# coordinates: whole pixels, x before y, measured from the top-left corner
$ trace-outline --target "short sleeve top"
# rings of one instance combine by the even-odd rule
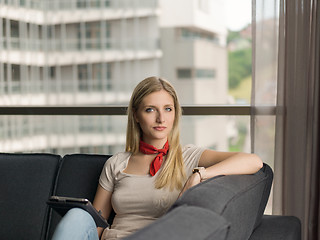
[[[154,181],[158,173],[154,176],[148,175],[134,175],[123,172],[126,168],[131,155],[131,152],[122,152],[116,154],[106,161],[99,180],[99,184],[106,190],[112,193],[111,204],[116,214],[111,229],[107,229],[104,233],[102,239],[115,239],[122,238],[151,223],[156,219],[162,216],[170,207],[178,197],[180,191],[176,190],[171,191],[167,188],[157,189],[154,186]],[[198,166],[199,160],[204,149],[192,145],[188,145],[182,148],[182,154],[184,161],[185,171],[188,178],[192,173],[192,169]]]

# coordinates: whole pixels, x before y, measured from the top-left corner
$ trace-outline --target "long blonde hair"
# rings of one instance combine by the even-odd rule
[[[168,137],[169,146],[169,151],[161,171],[159,173],[155,182],[155,187],[159,189],[165,187],[170,187],[170,190],[176,189],[180,190],[183,186],[186,177],[182,155],[182,151],[180,143],[180,135],[179,122],[182,111],[178,99],[177,95],[172,85],[167,81],[161,78],[155,77],[150,77],[143,80],[137,85],[132,94],[127,111],[128,119],[126,141],[126,151],[131,152],[135,154],[139,152],[139,142],[142,135],[142,131],[139,125],[134,118],[135,113],[139,107],[144,97],[156,91],[165,90],[171,95],[174,101],[175,117],[172,129]]]

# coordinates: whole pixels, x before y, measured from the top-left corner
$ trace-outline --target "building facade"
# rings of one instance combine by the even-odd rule
[[[181,102],[185,105],[201,104],[199,105],[221,104],[225,105],[228,104],[228,56],[226,44],[227,32],[224,19],[224,2],[219,0],[210,1],[198,0],[188,0],[190,1],[178,0],[173,1],[167,0],[160,0],[161,14],[160,21],[161,49],[163,53],[160,66],[161,73],[169,79],[174,85],[178,91]],[[182,138],[185,143],[194,143],[200,146],[222,150],[228,150],[228,136],[229,118],[225,116],[217,117],[191,116],[193,117],[184,117],[182,124]]]

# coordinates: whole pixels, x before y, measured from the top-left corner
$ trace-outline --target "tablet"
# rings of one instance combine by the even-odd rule
[[[73,208],[80,208],[88,212],[93,218],[95,222],[97,227],[107,228],[109,225],[107,222],[101,215],[93,206],[89,200],[84,198],[75,198],[69,197],[55,196],[51,196],[47,202],[48,205],[56,211],[59,215],[64,216],[68,211],[69,210]]]

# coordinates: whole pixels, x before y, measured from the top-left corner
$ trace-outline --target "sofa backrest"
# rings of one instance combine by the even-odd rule
[[[12,154],[0,153],[0,191],[1,195],[0,200],[0,233],[1,239],[11,240],[12,239],[45,239],[48,217],[49,208],[45,203],[52,194],[54,185],[54,182],[61,157],[57,155],[49,154]]]
[[[63,157],[58,173],[53,194],[54,195],[71,197],[86,198],[92,202],[94,198],[98,184],[100,174],[102,169],[105,162],[110,156],[108,155],[84,154],[71,154]],[[51,220],[49,224],[48,230],[48,234],[47,239],[51,239],[52,236],[57,225],[61,218],[55,211],[51,211]]]
[[[202,207],[213,211],[226,219],[230,224],[230,229],[227,240],[248,239],[253,231],[260,223],[270,192],[271,185],[273,177],[273,173],[271,169],[268,165],[264,164],[263,168],[255,174],[249,175],[239,175],[219,176],[208,180],[190,189],[173,205],[172,209],[185,204],[192,206]]]

